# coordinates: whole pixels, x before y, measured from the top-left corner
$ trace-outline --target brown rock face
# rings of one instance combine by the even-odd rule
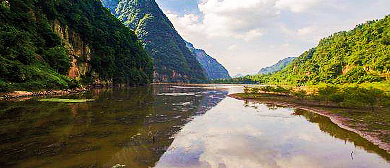
[[[87,43],[83,41],[79,34],[78,34],[73,31],[66,25],[61,24],[58,20],[53,22],[52,27],[54,31],[62,40],[62,42],[67,50],[69,54],[72,59],[72,66],[69,71],[68,76],[69,77],[75,79],[81,78],[79,77],[83,75],[84,75],[90,70],[90,66],[87,62],[91,59],[92,52],[90,48]]]

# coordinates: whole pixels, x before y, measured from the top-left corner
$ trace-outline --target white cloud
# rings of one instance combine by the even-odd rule
[[[276,8],[281,9],[288,9],[292,11],[293,12],[298,13],[302,12],[307,9],[311,7],[313,7],[319,4],[319,3],[324,0],[277,0],[276,3]]]
[[[236,45],[232,45],[227,48],[229,51],[233,51],[238,49],[240,48]]]
[[[264,33],[264,29],[270,21],[280,13],[279,9],[275,8],[275,0],[248,0],[244,1],[230,0],[203,0],[198,6],[200,11],[203,15],[203,19],[201,21],[199,16],[192,14],[180,16],[171,12],[167,12],[167,15],[175,25],[180,32],[184,35],[194,31],[205,35],[209,38],[231,37],[248,41],[261,37]]]
[[[389,0],[374,0],[370,1],[358,0],[344,0],[342,1],[332,0],[225,0],[198,0],[198,6],[195,12],[190,13],[181,11],[181,8],[174,9],[173,12],[168,11],[164,11],[170,19],[179,33],[187,40],[206,51],[210,55],[215,58],[229,70],[231,75],[240,74],[251,74],[256,72],[263,67],[271,65],[279,60],[289,56],[298,56],[305,51],[315,46],[320,39],[328,36],[335,32],[352,29],[356,24],[363,23],[368,20],[383,18],[388,12]],[[158,0],[166,2],[170,0]]]
[[[302,36],[303,35],[307,35],[313,33],[315,29],[314,27],[308,27],[304,28],[298,29],[298,35]]]
[[[203,14],[202,18],[194,14],[187,14],[182,16],[166,10],[167,15],[174,24],[177,29],[185,36],[196,33],[209,38],[230,38],[241,39],[247,41],[251,41],[260,38],[265,32],[267,28],[274,24],[271,22],[282,13],[280,12],[285,9],[295,12],[302,12],[310,7],[314,6],[323,0],[245,0],[203,0],[198,4],[199,11]]]

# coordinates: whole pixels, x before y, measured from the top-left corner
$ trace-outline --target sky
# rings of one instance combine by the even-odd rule
[[[156,0],[160,7],[169,18],[181,36],[186,40],[194,44],[196,48],[204,49],[209,55],[217,59],[229,72],[233,76],[239,74],[255,74],[262,68],[275,64],[280,60],[287,57],[297,57],[305,51],[316,46],[321,39],[340,31],[346,31],[352,29],[359,24],[371,20],[381,19],[390,14],[390,0]]]

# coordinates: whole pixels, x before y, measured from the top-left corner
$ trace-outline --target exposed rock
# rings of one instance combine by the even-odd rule
[[[115,16],[121,20],[132,29],[142,41],[149,55],[154,58],[154,65],[155,71],[154,82],[162,82],[166,83],[175,82],[182,82],[186,83],[191,82],[201,82],[207,79],[205,71],[192,53],[186,46],[185,42],[175,29],[173,25],[154,0],[101,0],[104,6],[108,8]]]
[[[75,79],[79,79],[81,75],[85,75],[88,71],[90,66],[89,66],[87,62],[91,59],[92,53],[91,49],[87,43],[83,41],[79,34],[78,34],[73,31],[66,25],[61,24],[61,23],[57,20],[53,22],[52,27],[54,32],[61,38],[63,43],[69,54],[72,59],[72,66],[69,71],[68,76],[69,77]]]
[[[225,67],[221,64],[215,59],[207,54],[204,50],[200,49],[196,49],[191,43],[187,42],[186,41],[186,45],[195,56],[206,72],[209,79],[213,80],[216,79],[227,79],[231,78],[231,77]]]

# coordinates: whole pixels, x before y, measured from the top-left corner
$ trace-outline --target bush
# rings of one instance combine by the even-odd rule
[[[66,75],[68,72],[71,66],[71,59],[66,49],[62,46],[58,46],[51,48],[46,51],[44,51],[44,59],[49,63],[50,67],[51,67],[59,73],[63,75]]]
[[[252,93],[256,94],[259,93],[260,89],[261,88],[255,87],[253,88],[252,89]]]
[[[293,92],[293,96],[300,98],[300,99],[302,102],[307,93],[306,92],[306,91],[301,89],[301,90]]]
[[[291,89],[287,89],[283,87],[279,86],[277,86],[271,90],[276,93],[282,93],[289,94],[291,91]]]
[[[9,90],[9,84],[1,80],[0,81],[0,92],[5,92]]]
[[[371,88],[368,89],[359,87],[347,87],[343,89],[344,95],[344,101],[342,104],[345,106],[362,107],[366,107],[368,104],[371,108],[375,108],[373,107],[378,104],[379,100],[382,100],[383,97],[386,97],[385,93],[382,90]]]

